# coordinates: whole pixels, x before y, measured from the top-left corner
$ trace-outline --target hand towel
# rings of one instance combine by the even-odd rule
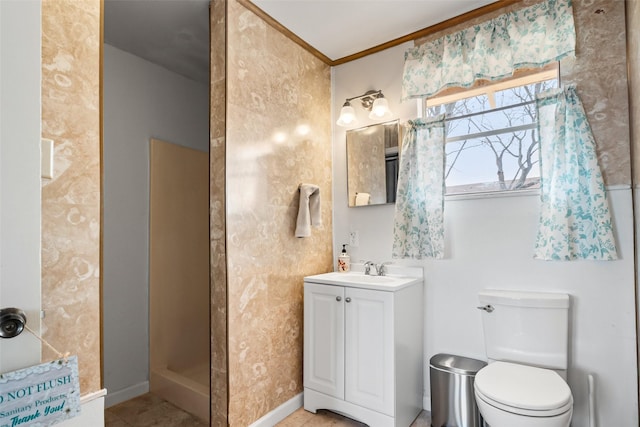
[[[296,225],[295,236],[301,238],[311,236],[311,226],[317,227],[322,225],[320,203],[320,190],[318,186],[313,184],[300,184],[299,189],[300,195],[299,208]]]
[[[356,193],[355,204],[357,206],[359,206],[368,205],[370,201],[370,193],[361,192],[360,193]]]

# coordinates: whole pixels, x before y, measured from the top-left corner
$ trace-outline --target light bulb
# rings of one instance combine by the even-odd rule
[[[388,105],[388,101],[384,97],[380,96],[381,97],[376,98],[372,106],[371,112],[368,118],[374,119],[378,119],[389,118],[391,115]]]
[[[336,123],[340,126],[348,126],[356,123],[355,111],[348,101],[346,101],[341,110],[339,119]]]

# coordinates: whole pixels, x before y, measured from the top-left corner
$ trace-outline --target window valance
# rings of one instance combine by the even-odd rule
[[[489,21],[431,41],[406,51],[403,80],[403,100],[434,95],[442,89],[449,87],[470,87],[479,79],[496,80],[510,76],[516,69],[528,67],[540,67],[568,56],[575,56],[575,33],[572,4],[571,0],[546,0],[539,4],[501,15]]]

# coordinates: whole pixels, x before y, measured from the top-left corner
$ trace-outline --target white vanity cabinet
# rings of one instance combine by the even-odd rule
[[[389,282],[377,283],[375,278],[367,279],[372,283],[342,282],[344,278],[357,279],[356,275],[346,276],[342,273],[328,273],[332,279],[318,275],[305,278],[304,289],[304,408],[312,412],[322,409],[333,410],[365,423],[371,427],[408,427],[422,409],[423,387],[423,294],[422,278],[407,280],[397,287],[390,277]],[[327,283],[335,279],[341,283]]]

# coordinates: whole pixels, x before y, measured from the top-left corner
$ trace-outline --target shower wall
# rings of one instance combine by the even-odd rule
[[[178,406],[204,419],[209,420],[209,303],[208,208],[208,153],[153,139],[150,145],[150,243],[149,258],[150,290],[149,294],[150,308],[150,390]]]
[[[332,270],[331,117],[330,113],[331,85],[330,68],[233,0],[227,1],[226,125],[226,227],[229,397],[228,426],[246,426],[302,392],[302,330],[303,276]],[[294,232],[299,200],[298,185],[304,182],[320,186],[322,226],[313,230],[310,238],[294,238]],[[212,110],[218,107],[212,102]]]

